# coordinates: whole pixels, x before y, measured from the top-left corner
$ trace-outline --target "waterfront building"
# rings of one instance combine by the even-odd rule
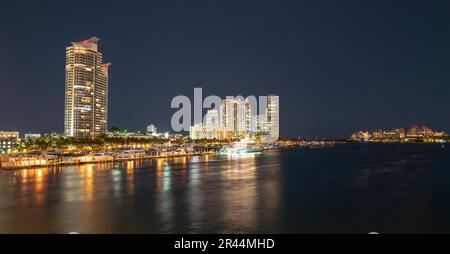
[[[32,133],[28,133],[24,135],[25,139],[37,139],[41,137],[41,134]]]
[[[207,126],[206,129],[206,139],[207,139],[226,140],[228,137],[228,133],[223,126],[219,125],[214,125],[212,126]]]
[[[445,132],[441,131],[437,132],[434,132],[434,137],[441,138],[450,136]]]
[[[427,137],[432,137],[434,136],[434,132],[429,128],[425,126],[421,126],[423,127],[419,129],[419,135],[422,137],[429,138]]]
[[[371,137],[367,138],[366,132],[362,131],[356,132],[351,135],[350,140],[360,141],[369,139],[375,141],[413,141],[415,142],[420,141],[431,142],[439,140],[444,140],[448,138],[448,134],[444,132],[436,132],[429,128],[425,126],[413,125],[406,129],[404,128],[396,128],[383,131],[384,130],[378,129],[373,131]]]
[[[146,131],[147,129],[147,133],[151,134],[155,134],[157,133],[157,129],[155,125],[151,124],[149,126],[148,124]]]
[[[205,119],[203,127],[202,125],[203,131],[203,137],[201,138],[208,139],[212,139],[223,140],[227,138],[227,134],[228,134],[224,126],[220,125],[219,111],[217,110],[208,110],[205,116]]]
[[[383,139],[383,131],[382,129],[378,129],[372,132],[372,139],[376,140],[380,140]]]
[[[267,104],[266,117],[267,125],[267,129],[272,140],[273,141],[274,141],[278,140],[279,136],[279,96],[273,95],[269,95],[268,97]]]
[[[190,126],[190,128],[189,135],[191,139],[195,140],[199,139],[203,139],[204,135],[203,131],[204,133],[203,123],[200,123],[196,124],[192,125],[194,126]]]
[[[266,115],[264,114],[260,114],[262,115],[257,115],[253,118],[252,131],[253,132],[257,134],[264,134],[268,132],[267,126]]]
[[[383,138],[389,140],[397,140],[404,139],[406,135],[406,133],[405,129],[401,128],[394,128],[396,129],[391,129],[383,132]]]
[[[397,138],[399,139],[403,139],[406,138],[406,129],[402,128],[397,128],[396,130],[397,134]]]
[[[98,38],[94,37],[78,42],[72,42],[71,46],[66,48],[66,70],[65,93],[65,120],[64,125],[65,135],[80,138],[95,138],[107,133],[108,104],[108,71],[109,63],[103,63],[103,57],[102,53],[98,51]]]
[[[218,110],[208,110],[205,116],[205,121],[204,121],[206,126],[215,126],[220,124],[219,114]]]
[[[420,127],[416,125],[413,125],[407,129],[407,134],[406,134],[408,138],[414,138],[419,137],[419,129]]]
[[[121,138],[129,140],[150,140],[156,138],[152,135],[153,136],[146,135],[142,133],[138,132],[131,132],[125,131],[127,132],[107,132],[106,136],[110,138]]]
[[[418,138],[433,137],[434,135],[433,131],[429,128],[425,126],[415,125],[413,125],[407,129],[406,133],[406,137],[411,138]]]
[[[207,126],[203,123],[199,123],[194,125],[190,127],[190,133],[189,137],[194,140],[203,139],[213,139],[222,140],[227,139],[226,132],[223,126],[219,125]]]
[[[245,108],[245,120],[244,118],[245,124],[245,131],[246,133],[250,133],[252,130],[253,129],[252,124],[252,110],[250,102],[247,100],[246,99]]]
[[[360,130],[360,131],[353,133],[350,138],[353,141],[366,141],[370,140],[372,136],[371,135],[368,131],[364,131]]]
[[[226,135],[230,138],[240,138],[245,137],[246,133],[251,130],[251,109],[250,102],[241,98],[234,98],[228,97],[222,101],[220,112],[220,117],[221,125],[225,127],[225,130],[229,133]]]
[[[267,98],[267,104],[265,108],[261,110],[260,114],[256,116],[256,109],[252,109],[252,105],[249,98],[245,99],[241,97],[227,97],[223,99],[219,110],[212,109],[207,111],[203,122],[194,125],[190,127],[190,139],[216,139],[220,140],[225,139],[229,140],[250,137],[250,138],[261,137],[261,140],[272,142],[278,140],[279,136],[279,97],[275,95],[269,95]]]
[[[383,139],[389,140],[391,139],[395,139],[396,134],[394,130],[390,129],[391,130],[387,130],[383,131]]]
[[[12,149],[14,149],[17,145],[19,141],[19,132],[13,131],[0,131],[0,153],[5,153]]]

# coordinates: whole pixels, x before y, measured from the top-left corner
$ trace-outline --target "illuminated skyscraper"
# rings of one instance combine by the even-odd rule
[[[240,96],[236,97],[227,96],[220,104],[220,110],[212,109],[207,111],[203,122],[194,125],[190,127],[190,137],[193,139],[211,139],[226,140],[246,138],[256,138],[263,142],[270,142],[277,141],[279,137],[279,97],[275,95],[268,95],[266,101],[260,104],[261,109],[257,110],[258,106],[252,105],[252,98],[248,97],[245,99]]]
[[[205,117],[205,121],[204,121],[207,126],[212,126],[219,125],[219,114],[218,110],[208,110],[206,115]]]
[[[266,122],[268,131],[271,139],[274,141],[278,140],[279,136],[279,97],[275,95],[268,95],[267,100]]]
[[[79,42],[72,42],[72,46],[66,48],[66,67],[65,102],[65,121],[64,125],[65,131],[65,135],[80,138],[94,138],[106,134],[107,128],[108,104],[108,71],[109,63],[103,64],[102,55],[98,50],[98,38],[93,37]]]
[[[239,98],[228,97],[222,101],[220,112],[221,120],[221,125],[225,127],[226,131],[228,131],[232,137],[244,137],[247,132],[251,131],[251,107],[249,101]]]
[[[252,132],[259,134],[263,134],[267,132],[266,115],[264,114],[260,114],[262,115],[256,115],[253,117]]]

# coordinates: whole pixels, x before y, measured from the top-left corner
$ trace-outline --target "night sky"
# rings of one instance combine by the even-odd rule
[[[170,129],[170,120],[174,110],[169,107],[173,96],[184,95],[193,98],[194,87],[203,87],[203,95],[263,95],[274,93],[280,96],[280,112],[281,136],[345,137],[355,130],[409,126],[416,123],[426,125],[437,130],[450,131],[450,6],[449,1],[375,1],[194,1],[53,1],[5,1],[0,4],[0,129],[43,133],[63,131],[64,107],[65,48],[72,42],[95,36],[100,38],[99,46],[106,62],[111,62],[109,86],[109,126],[116,125],[128,129],[145,129],[147,124],[154,123],[161,131]]]

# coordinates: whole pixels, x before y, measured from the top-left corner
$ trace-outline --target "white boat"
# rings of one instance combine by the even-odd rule
[[[253,153],[261,152],[263,149],[260,145],[260,144],[248,138],[245,138],[225,146],[220,150],[219,154],[231,156],[242,155]]]

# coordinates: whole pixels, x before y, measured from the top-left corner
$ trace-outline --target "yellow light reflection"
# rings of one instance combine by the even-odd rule
[[[92,164],[86,164],[88,165],[84,165],[80,166],[80,171],[83,177],[84,181],[84,187],[86,196],[86,200],[90,201],[93,199],[94,189],[94,165]],[[83,184],[83,182],[79,183],[82,184]]]

